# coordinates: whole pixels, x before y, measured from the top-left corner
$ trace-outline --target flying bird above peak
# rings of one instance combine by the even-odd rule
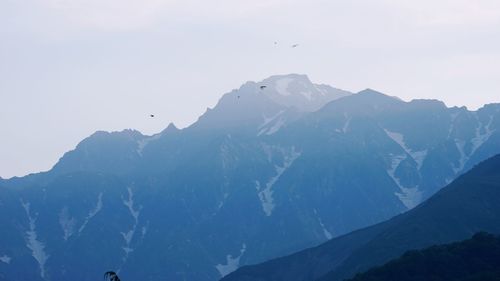
[[[299,46],[299,44],[294,44],[290,46],[293,48],[295,48]]]

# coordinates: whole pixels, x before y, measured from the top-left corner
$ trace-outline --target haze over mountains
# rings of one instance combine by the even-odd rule
[[[243,265],[257,263],[315,245],[348,232],[383,221],[414,207],[478,163],[500,152],[500,104],[487,105],[477,111],[469,111],[465,108],[447,108],[442,102],[434,100],[417,100],[406,102],[369,89],[355,94],[323,85],[314,85],[305,75],[272,76],[261,82],[250,82],[224,95],[213,109],[209,109],[190,127],[180,130],[172,124],[156,135],[146,137],[137,131],[97,132],[80,143],[74,150],[69,152],[48,172],[0,181],[0,280],[62,280],[76,276],[78,280],[93,280],[109,269],[119,270],[122,280],[217,280]]]

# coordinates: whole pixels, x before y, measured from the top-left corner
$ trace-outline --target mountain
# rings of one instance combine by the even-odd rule
[[[364,273],[358,275],[349,281],[389,281],[438,280],[461,281],[493,281],[500,280],[500,237],[485,233],[479,233],[474,235],[471,239],[455,243],[435,246],[421,250],[415,250],[406,252],[402,257],[391,261],[383,266],[372,269]]]
[[[431,100],[416,100],[408,102],[371,90],[354,94],[327,86],[314,84],[306,76],[293,74],[271,77],[259,82],[249,82],[223,96],[214,108],[208,110],[191,126],[179,130],[172,124],[158,134],[147,136],[133,130],[118,132],[98,132],[80,142],[75,149],[66,153],[50,171],[0,181],[0,231],[0,257],[8,257],[8,262],[0,262],[0,271],[7,279],[62,280],[76,276],[81,280],[94,280],[107,270],[119,271],[122,280],[216,280],[243,265],[254,264],[316,245],[354,230],[381,222],[414,207],[452,180],[481,161],[500,152],[500,104],[490,104],[474,112],[463,108],[447,108],[442,102]]]
[[[314,248],[310,248],[294,254],[256,265],[243,267],[221,279],[225,281],[242,280],[292,280],[343,280],[372,267],[381,265],[401,255],[407,250],[420,249],[437,244],[448,243],[465,239],[480,231],[485,231],[500,234],[500,154],[483,162],[451,183],[429,199],[417,207],[403,214],[376,225],[359,230],[331,240]]]

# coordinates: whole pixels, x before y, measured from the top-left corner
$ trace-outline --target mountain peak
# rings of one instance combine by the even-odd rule
[[[170,121],[169,125],[159,134],[167,134],[167,133],[179,131],[179,130],[172,121],[171,123]]]
[[[325,85],[317,85],[312,83],[306,75],[298,74],[289,74],[285,75],[275,75],[258,82],[250,81],[245,83],[238,89],[233,90],[222,97],[214,108],[206,111],[191,128],[199,127],[210,128],[247,127],[259,127],[264,123],[272,116],[276,117],[284,111],[290,111],[299,114],[302,112],[310,112],[318,110],[330,101],[346,96],[351,95],[352,93],[338,89]],[[280,118],[276,120],[281,124],[287,123]]]
[[[382,98],[389,98],[393,99],[398,98],[390,96],[376,90],[369,88],[367,88],[357,93],[357,95],[368,96]]]
[[[427,108],[442,109],[446,109],[446,106],[444,102],[434,99],[412,99],[409,104],[414,107],[417,108]]]
[[[352,93],[324,85],[316,85],[311,82],[307,75],[299,74],[288,74],[286,75],[274,75],[258,83],[259,87],[263,87],[261,91],[278,104],[288,107],[294,107],[301,111],[308,112],[317,110],[327,103],[335,99],[352,94]]]
[[[322,114],[329,114],[331,113],[338,114],[342,112],[349,115],[367,115],[376,114],[397,106],[398,104],[405,103],[401,99],[387,95],[369,88],[355,94],[338,99],[331,102],[322,109],[320,110]]]

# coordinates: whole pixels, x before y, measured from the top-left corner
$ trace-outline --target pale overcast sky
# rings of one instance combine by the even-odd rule
[[[257,81],[274,74],[299,73],[308,75],[312,81],[352,91],[372,88],[408,100],[415,98],[434,98],[442,100],[449,106],[462,105],[475,109],[486,103],[500,102],[500,0],[343,0],[266,0],[239,1],[226,0],[0,0],[0,177],[7,178],[50,169],[65,152],[74,148],[77,143],[97,130],[114,131],[132,127],[146,134],[158,133],[172,121],[179,127],[186,127],[209,107],[213,107],[221,95],[249,80]],[[300,44],[299,48],[289,48],[294,43]],[[156,115],[155,119],[147,117],[151,113]]]

